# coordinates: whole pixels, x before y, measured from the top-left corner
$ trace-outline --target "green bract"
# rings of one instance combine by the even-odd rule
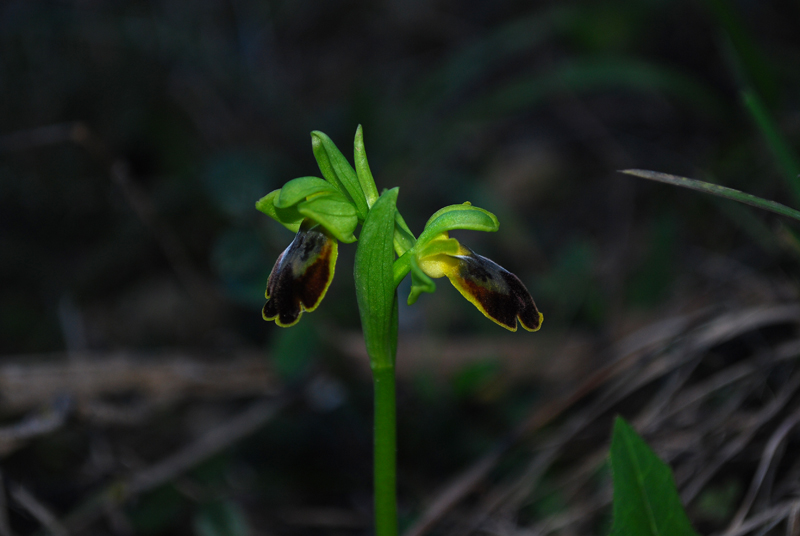
[[[384,192],[371,209],[362,229],[361,238],[356,254],[354,272],[356,292],[365,340],[369,354],[373,357],[372,366],[394,366],[394,349],[391,344],[391,338],[386,338],[384,334],[392,332],[392,318],[396,313],[396,293],[392,278],[393,262],[393,241],[395,205],[399,190],[395,188]]]

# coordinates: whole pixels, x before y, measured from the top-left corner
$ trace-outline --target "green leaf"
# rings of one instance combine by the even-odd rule
[[[800,221],[800,212],[779,203],[754,196],[731,188],[687,178],[654,171],[633,169],[619,171],[623,173],[676,186],[683,187],[733,200],[782,215]]]
[[[393,244],[396,204],[399,189],[395,188],[384,192],[371,209],[364,223],[355,257],[354,273],[357,298],[366,345],[373,369],[380,368],[393,367],[396,347],[396,312],[397,302],[394,282],[393,267],[394,261]]]
[[[355,204],[359,219],[364,220],[369,209],[356,172],[330,138],[320,131],[313,131],[311,135],[312,139],[312,148],[320,169],[325,179],[347,194]]]
[[[637,434],[634,429],[618,416],[615,422],[611,447],[611,461],[614,487],[613,504],[613,520],[611,536],[697,536],[684,511],[669,466],[662,462],[658,457]]]
[[[321,178],[308,176],[294,179],[286,183],[280,190],[280,194],[274,203],[277,208],[288,208],[313,195],[318,194],[328,194],[343,195],[337,188]]]
[[[304,217],[295,207],[285,208],[279,208],[274,205],[281,193],[280,189],[271,192],[256,202],[256,209],[269,216],[283,225],[288,229],[294,233],[298,232],[301,223]]]
[[[297,209],[299,213],[319,223],[339,240],[346,243],[351,243],[357,241],[353,233],[358,223],[355,207],[341,195],[342,194],[318,196],[299,203]]]
[[[368,206],[371,207],[378,198],[378,192],[368,162],[364,145],[362,125],[359,125],[355,136],[354,147],[354,156],[355,168],[359,183],[365,195]]]
[[[469,202],[459,205],[452,205],[442,208],[431,216],[418,240],[417,244],[422,244],[442,233],[457,229],[463,229],[490,232],[496,232],[499,228],[499,222],[495,215],[481,208],[472,206]]]

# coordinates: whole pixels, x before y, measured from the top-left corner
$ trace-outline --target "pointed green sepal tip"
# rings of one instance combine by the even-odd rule
[[[365,195],[356,172],[332,140],[325,134],[319,131],[313,131],[311,135],[312,141],[312,149],[323,177],[349,198],[355,205],[359,219],[364,220],[369,210]]]
[[[364,144],[362,125],[358,125],[354,142],[354,158],[355,168],[359,183],[366,198],[368,207],[371,207],[379,197],[377,188],[369,166]]]

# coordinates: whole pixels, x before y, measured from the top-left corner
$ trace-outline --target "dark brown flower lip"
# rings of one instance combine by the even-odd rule
[[[268,321],[274,320],[278,326],[287,327],[297,324],[304,311],[314,311],[324,297],[333,278],[338,251],[338,242],[320,227],[314,225],[307,220],[303,224],[292,242],[279,256],[269,276],[265,296],[267,300],[262,310],[262,317]]]
[[[517,321],[528,331],[537,331],[541,327],[543,316],[538,310],[531,295],[519,278],[490,259],[477,254],[467,248],[469,255],[460,255],[452,257],[459,260],[457,268],[448,274],[448,278],[461,294],[472,303],[488,318],[511,331],[517,331]]]

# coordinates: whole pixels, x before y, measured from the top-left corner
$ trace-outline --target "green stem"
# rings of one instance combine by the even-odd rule
[[[398,535],[396,496],[396,418],[395,395],[395,371],[394,366],[386,365],[373,368],[375,402],[374,425],[374,488],[376,536],[394,536]]]

